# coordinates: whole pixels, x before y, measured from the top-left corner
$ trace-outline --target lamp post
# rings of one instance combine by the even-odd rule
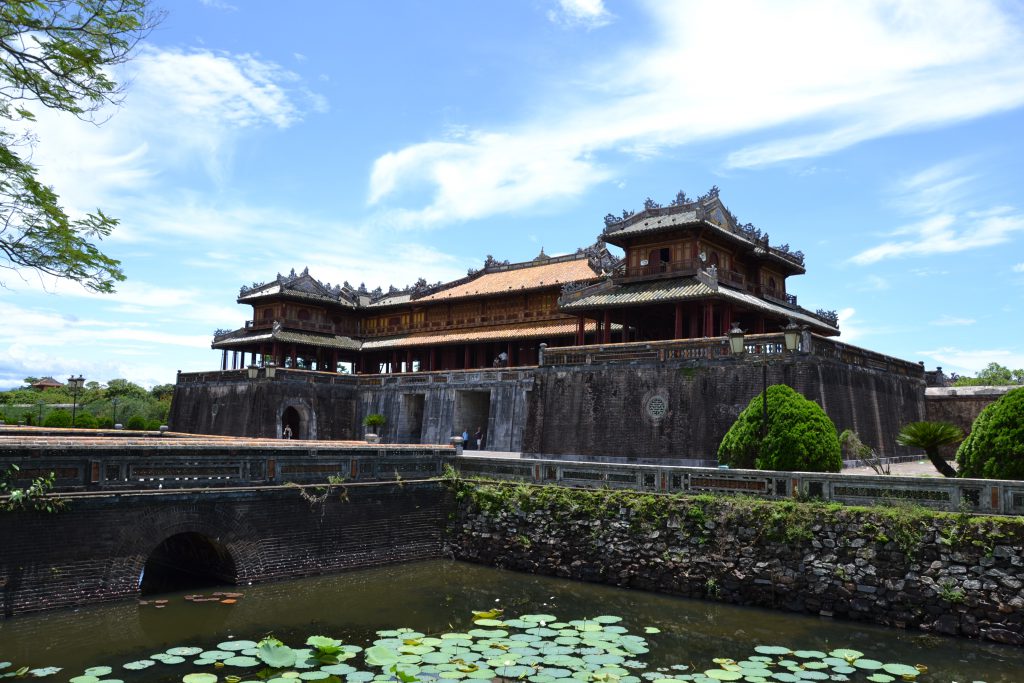
[[[42,426],[43,418],[43,408],[45,404],[42,400],[37,402],[38,412],[38,419],[37,426]]]
[[[68,385],[71,391],[73,398],[73,404],[72,427],[74,427],[76,420],[77,398],[78,393],[84,384],[84,377],[80,374],[78,377],[70,376],[68,379]]]
[[[119,399],[115,397],[111,399],[112,407],[112,424],[116,430],[117,423],[116,418],[117,407]]]
[[[761,356],[762,378],[762,418],[760,434],[762,441],[767,434],[768,426],[767,379],[768,362],[769,358],[768,354],[762,352]],[[745,345],[744,332],[739,328],[738,323],[734,322],[732,327],[727,334],[731,353],[737,356],[744,354],[746,350]],[[794,322],[790,321],[783,329],[784,341],[784,352],[795,351],[799,346],[801,330]]]

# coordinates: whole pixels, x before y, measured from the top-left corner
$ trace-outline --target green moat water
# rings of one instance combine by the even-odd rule
[[[123,603],[0,620],[0,661],[14,662],[0,674],[21,666],[64,668],[60,673],[40,680],[64,682],[91,666],[108,665],[115,670],[104,678],[136,682],[181,681],[183,674],[197,669],[160,664],[143,671],[123,671],[121,665],[184,644],[211,649],[230,638],[259,640],[269,633],[297,648],[311,635],[324,635],[367,647],[380,630],[408,627],[429,635],[474,629],[471,611],[503,607],[507,616],[538,613],[555,615],[563,621],[616,614],[631,633],[644,633],[644,627],[654,626],[662,632],[647,636],[651,652],[641,657],[651,668],[683,663],[698,671],[711,667],[716,656],[741,660],[753,654],[756,645],[778,645],[804,650],[856,649],[879,661],[927,665],[929,671],[919,681],[1010,683],[1024,682],[1024,650],[839,621],[697,601],[516,573],[449,561],[431,561],[273,584],[220,589],[245,593],[234,605],[186,601],[183,596],[216,589],[148,596],[167,600],[166,605]],[[234,671],[219,669],[221,680]]]

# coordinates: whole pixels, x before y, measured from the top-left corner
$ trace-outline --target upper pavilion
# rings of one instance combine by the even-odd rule
[[[272,361],[281,366],[335,372],[342,362],[361,373],[456,369],[537,364],[540,343],[550,347],[602,343],[720,337],[734,324],[752,333],[776,332],[792,322],[825,336],[839,335],[835,312],[804,310],[787,290],[787,277],[805,273],[803,253],[769,243],[768,237],[749,224],[742,226],[713,190],[693,201],[681,193],[666,207],[647,199],[643,211],[605,217],[605,227],[594,245],[565,256],[549,256],[542,250],[535,259],[517,264],[488,258],[481,270],[470,270],[465,278],[431,285],[422,279],[410,287],[385,291],[319,282],[305,270],[242,288],[236,302],[254,307],[251,320],[238,330],[216,332],[212,347],[223,351],[222,368],[244,367],[247,352],[255,365]],[[620,259],[607,250],[608,243],[624,250]]]

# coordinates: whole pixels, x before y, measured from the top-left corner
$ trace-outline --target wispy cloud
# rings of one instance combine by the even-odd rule
[[[1024,263],[1019,263],[1012,266],[1011,270],[1014,272],[1020,273],[1024,273]]]
[[[961,373],[974,374],[983,369],[990,363],[995,362],[1012,369],[1024,367],[1024,352],[1005,349],[982,349],[970,350],[953,347],[941,347],[936,349],[916,352],[922,355],[931,357],[946,370],[953,370]]]
[[[110,209],[119,194],[137,194],[153,185],[165,171],[198,167],[214,180],[224,181],[236,145],[247,131],[264,126],[286,128],[303,119],[305,109],[320,111],[328,107],[325,99],[303,87],[297,74],[249,54],[236,55],[208,50],[175,50],[143,46],[137,56],[115,76],[128,87],[127,98],[119,108],[100,112],[101,126],[43,109],[36,112],[37,121],[31,128],[40,138],[32,156],[44,180],[56,187],[69,211],[80,213],[95,210],[97,205]]]
[[[557,0],[557,8],[548,11],[547,16],[550,21],[570,27],[579,26],[589,29],[598,28],[611,23],[612,17],[604,5],[603,0]]]
[[[903,257],[953,253],[996,245],[1009,241],[1015,233],[1024,232],[1024,213],[1014,207],[1000,206],[982,209],[972,208],[968,190],[975,177],[963,172],[963,162],[955,161],[935,165],[898,182],[893,198],[893,204],[916,219],[889,231],[888,240],[862,251],[850,258],[851,262],[860,265],[872,264],[885,259]]]
[[[929,325],[940,326],[967,326],[975,324],[976,320],[972,318],[957,317],[944,314],[939,318],[930,322]]]
[[[646,44],[622,47],[602,64],[559,75],[536,95],[535,115],[503,126],[477,127],[458,139],[440,137],[390,152],[377,159],[370,178],[369,203],[396,210],[403,226],[423,226],[527,208],[550,200],[577,195],[615,175],[603,163],[602,154],[613,152],[649,155],[693,142],[759,132],[800,129],[801,134],[751,145],[728,156],[726,167],[754,167],[795,158],[823,155],[867,139],[964,120],[1024,105],[1024,35],[1004,6],[994,2],[819,3],[797,0],[788,3],[652,2],[645,5],[660,33]],[[723,49],[721,34],[708,26],[729,26],[728,49]],[[702,66],[713,53],[714,67]]]

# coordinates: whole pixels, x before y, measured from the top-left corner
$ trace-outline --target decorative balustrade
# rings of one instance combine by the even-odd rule
[[[546,348],[541,364],[545,366],[647,361],[709,360],[733,357],[726,337],[706,338]],[[836,359],[848,364],[906,376],[924,378],[923,366],[811,334],[804,334],[795,357],[810,356]],[[748,356],[784,356],[784,334],[745,335],[745,351]]]
[[[720,468],[576,462],[557,460],[516,460],[472,456],[454,458],[454,466],[462,475],[541,484],[551,484],[576,487],[620,489],[667,493],[694,493],[740,494],[769,499],[812,499],[859,505],[914,503],[932,509],[951,512],[963,510],[988,514],[1024,515],[1024,481],[1009,481],[907,477],[724,469]]]
[[[454,447],[435,445],[369,445],[355,442],[339,443],[249,439],[164,437],[159,439],[108,437],[5,437],[0,438],[0,446],[5,462],[16,464],[21,468],[15,486],[26,486],[33,478],[55,473],[57,491],[171,489],[278,485],[290,483],[327,485],[329,477],[338,477],[347,482],[393,481],[397,478],[420,479],[441,476],[444,462],[455,455]]]

